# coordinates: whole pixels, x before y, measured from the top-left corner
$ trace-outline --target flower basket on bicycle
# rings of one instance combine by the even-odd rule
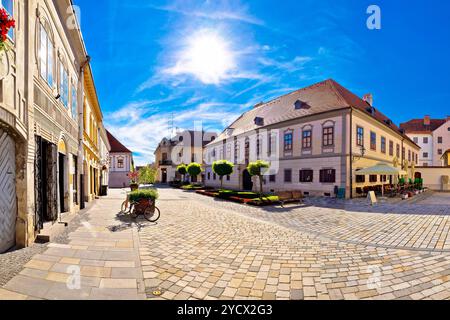
[[[158,197],[158,191],[151,189],[149,190],[141,190],[135,191],[131,193],[127,196],[127,199],[122,206],[122,212],[127,213],[133,218],[137,218],[139,215],[143,215],[147,220],[151,222],[155,222],[159,219],[160,215],[160,210],[156,206],[156,200]],[[125,204],[126,210],[123,209]]]

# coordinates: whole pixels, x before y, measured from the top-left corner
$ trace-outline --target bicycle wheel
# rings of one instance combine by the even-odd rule
[[[160,212],[159,208],[150,206],[149,206],[145,209],[144,214],[145,219],[152,223],[158,221],[160,217]]]
[[[129,203],[128,201],[124,201],[121,206],[121,212],[119,213],[127,213],[127,212],[129,208]]]

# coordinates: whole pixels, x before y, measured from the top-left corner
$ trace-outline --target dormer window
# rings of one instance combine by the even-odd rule
[[[231,136],[233,134],[234,130],[235,129],[229,128],[227,128],[225,132],[227,136]]]
[[[183,142],[184,138],[185,137],[181,136],[179,138],[179,142]]]
[[[371,106],[372,107],[368,107],[366,110],[368,113],[374,116],[376,111],[376,110],[375,108]]]
[[[295,106],[295,110],[300,110],[304,108],[304,104],[301,100],[297,100],[294,105]]]
[[[256,117],[254,121],[255,123],[255,125],[259,126],[263,126],[264,124],[264,118],[260,117]]]

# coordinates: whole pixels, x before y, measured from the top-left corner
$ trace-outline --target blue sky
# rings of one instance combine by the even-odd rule
[[[136,163],[141,164],[152,162],[155,148],[160,139],[170,133],[169,124],[173,118],[174,128],[187,129],[194,127],[194,121],[201,120],[206,129],[221,130],[255,104],[329,78],[334,79],[358,95],[373,93],[375,106],[398,123],[429,114],[434,117],[450,116],[450,40],[450,0],[421,1],[309,0],[260,0],[248,1],[214,0],[193,1],[189,0],[161,1],[75,0],[75,4],[80,6],[82,30],[92,62],[97,89],[107,128],[135,152]],[[366,27],[367,9],[373,3],[381,8],[382,30],[370,30]]]

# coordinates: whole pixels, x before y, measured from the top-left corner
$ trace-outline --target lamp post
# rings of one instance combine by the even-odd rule
[[[360,146],[360,156],[354,155],[352,157],[352,161],[355,162],[359,160],[364,157],[366,152],[366,148],[364,146]]]

